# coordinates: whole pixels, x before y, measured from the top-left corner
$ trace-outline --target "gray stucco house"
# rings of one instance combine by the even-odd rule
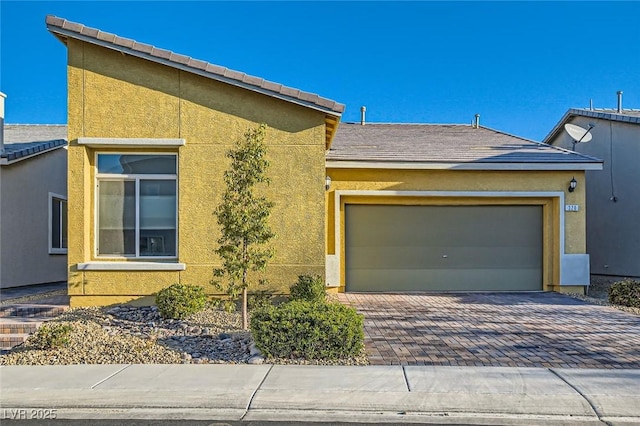
[[[618,108],[613,109],[570,108],[543,141],[547,144],[572,149],[574,140],[565,130],[565,124],[575,124],[586,130],[591,127],[590,133],[593,138],[587,143],[576,143],[575,150],[583,154],[599,158],[604,160],[603,171],[586,171],[586,213],[587,251],[591,257],[591,274],[630,277],[640,277],[640,109],[623,109],[620,92]]]
[[[67,125],[4,125],[4,95],[0,94],[0,169],[0,288],[5,288],[63,281],[67,279],[66,213],[67,175]]]

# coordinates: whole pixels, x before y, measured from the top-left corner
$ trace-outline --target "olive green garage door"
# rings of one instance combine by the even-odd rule
[[[542,290],[542,206],[432,206],[368,205],[347,204],[345,208],[346,291],[375,292],[414,291],[529,291]]]

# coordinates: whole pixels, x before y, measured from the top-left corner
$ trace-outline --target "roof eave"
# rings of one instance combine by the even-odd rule
[[[607,120],[631,124],[640,124],[640,117],[632,117],[628,115],[620,114],[613,112],[608,112],[594,111],[574,108],[570,108],[552,129],[548,135],[544,138],[543,143],[551,145],[552,140],[556,138],[559,133],[562,132],[562,126],[567,123],[568,123],[571,118],[576,116],[587,117],[595,119]]]
[[[418,162],[355,160],[325,160],[326,168],[341,169],[401,169],[405,170],[409,169],[418,170],[495,170],[493,171],[506,170],[541,171],[557,171],[568,170],[572,171],[587,170],[602,170],[603,166],[602,161],[584,162],[565,162],[551,163],[553,162],[539,163],[530,162],[524,163],[467,162]]]
[[[66,147],[67,145],[66,140],[65,143],[27,155],[16,157],[18,158],[9,159],[9,155],[5,153],[3,157],[0,157],[0,165],[4,166],[14,164],[35,157],[54,151],[58,149]]]
[[[573,109],[569,109],[552,129],[547,136],[543,139],[542,143],[549,145],[552,145],[551,142],[556,136],[557,134],[561,132],[562,126],[568,122],[570,118],[576,114],[572,114]]]

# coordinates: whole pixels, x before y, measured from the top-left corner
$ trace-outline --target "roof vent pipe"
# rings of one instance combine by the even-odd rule
[[[0,92],[0,154],[4,154],[4,104],[6,96],[4,93]]]
[[[361,114],[361,120],[360,124],[364,126],[365,124],[365,118],[366,108],[365,106],[361,106],[361,110],[360,108]]]
[[[618,103],[617,104],[617,111],[618,113],[622,113],[622,97],[623,91],[618,91],[617,94]]]
[[[475,122],[474,126],[475,128],[479,128],[479,124],[480,114],[475,114]]]

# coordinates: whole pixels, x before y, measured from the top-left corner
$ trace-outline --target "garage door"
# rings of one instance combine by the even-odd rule
[[[345,205],[346,291],[378,292],[387,291],[529,291],[542,289],[542,206],[428,206],[360,205]]]

